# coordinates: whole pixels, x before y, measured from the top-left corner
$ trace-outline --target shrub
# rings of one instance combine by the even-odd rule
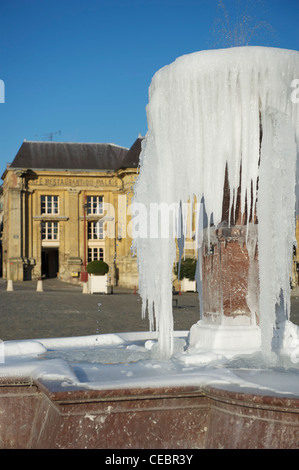
[[[192,258],[181,259],[180,271],[178,274],[178,269],[179,265],[178,262],[175,269],[175,273],[178,277],[180,279],[186,278],[190,280],[190,281],[194,281],[195,279],[196,266],[197,262],[196,259]]]
[[[105,275],[109,270],[109,268],[108,264],[103,261],[97,260],[95,260],[88,263],[86,269],[89,274]]]

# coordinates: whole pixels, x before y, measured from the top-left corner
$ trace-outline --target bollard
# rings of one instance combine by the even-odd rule
[[[8,280],[7,283],[7,291],[13,291],[13,282],[12,280]]]
[[[84,294],[88,294],[89,293],[88,286],[88,282],[83,282],[83,289],[82,293]]]
[[[43,286],[42,281],[40,278],[37,282],[37,287],[36,291],[39,292],[43,292]]]

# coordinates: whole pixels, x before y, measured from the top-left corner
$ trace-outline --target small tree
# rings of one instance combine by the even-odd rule
[[[109,265],[103,261],[99,260],[95,260],[88,263],[86,269],[89,274],[104,275],[109,272]]]
[[[186,278],[190,280],[190,281],[194,281],[195,280],[196,266],[197,262],[195,258],[187,258],[181,260],[180,271],[178,271],[179,269],[179,264],[178,262],[175,269],[175,273],[178,277],[180,279]]]

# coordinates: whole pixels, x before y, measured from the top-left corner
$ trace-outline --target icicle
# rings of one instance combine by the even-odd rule
[[[276,305],[280,304],[281,298],[285,300],[290,298],[290,284],[292,261],[292,252],[293,238],[295,231],[294,221],[295,199],[295,170],[297,151],[294,135],[294,130],[288,116],[276,110],[268,110],[263,115],[263,129],[264,133],[262,145],[261,164],[259,175],[259,195],[257,204],[259,256],[260,290],[260,309],[261,315],[262,347],[264,354],[268,355],[271,350],[271,343],[276,320],[275,313]]]

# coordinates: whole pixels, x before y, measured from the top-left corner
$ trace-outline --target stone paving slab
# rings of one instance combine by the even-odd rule
[[[142,303],[139,293],[135,294],[133,290],[116,287],[112,295],[100,294],[83,294],[81,287],[54,279],[43,280],[43,292],[37,292],[37,281],[13,282],[13,292],[6,291],[7,281],[0,278],[0,339],[4,341],[15,339],[29,339],[76,336],[134,331],[149,331],[148,319],[141,319],[141,312]],[[174,307],[174,330],[189,330],[191,326],[199,320],[199,308],[198,295],[194,293],[185,293],[174,296],[178,301],[178,307]]]

